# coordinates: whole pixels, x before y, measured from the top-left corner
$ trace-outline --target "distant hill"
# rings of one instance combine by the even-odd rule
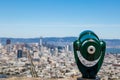
[[[106,42],[108,48],[120,48],[120,39],[105,39],[105,43]]]
[[[21,43],[38,43],[40,40],[40,38],[0,38],[2,44],[5,44],[7,39],[10,39],[13,44],[18,42]],[[78,38],[76,37],[46,37],[41,39],[43,40],[41,41],[46,42],[72,42],[76,40]]]
[[[16,42],[23,43],[38,43],[40,39],[41,38],[0,38],[1,43],[4,44],[5,44],[7,39],[10,39],[12,43],[18,43]],[[41,41],[46,42],[73,42],[78,38],[76,37],[46,37],[41,39],[43,40]],[[112,46],[116,47],[120,47],[120,39],[103,39],[106,43],[108,47],[114,47]]]
[[[43,38],[42,39],[43,43],[55,44],[56,45],[65,45],[73,42],[78,38],[76,37],[45,37]],[[0,40],[3,45],[6,44],[6,40],[9,39],[10,39],[13,44],[18,43],[16,42],[23,43],[39,43],[40,39],[41,38],[0,38]],[[107,50],[108,52],[111,51],[115,52],[116,51],[120,53],[120,49],[119,51],[120,47],[120,39],[103,39],[106,43],[108,49]],[[57,41],[57,44],[56,43]]]
[[[0,38],[1,43],[5,44],[7,39],[10,39],[12,43],[18,43],[16,42],[23,43],[38,43],[40,39],[41,38]],[[73,42],[78,38],[76,37],[46,37],[41,39],[43,40],[41,41],[46,42]],[[111,46],[115,46],[119,47],[120,45],[120,39],[103,39],[107,44],[107,46],[111,47],[109,46],[113,47]]]

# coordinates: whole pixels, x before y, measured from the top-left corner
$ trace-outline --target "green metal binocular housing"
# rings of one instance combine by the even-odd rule
[[[78,67],[78,68],[82,74],[82,78],[89,79],[95,79],[98,72],[103,62],[106,48],[106,45],[104,41],[100,41],[97,35],[93,32],[89,30],[82,32],[79,37],[78,40],[75,41],[73,45],[74,49],[74,55],[76,62],[76,63]]]

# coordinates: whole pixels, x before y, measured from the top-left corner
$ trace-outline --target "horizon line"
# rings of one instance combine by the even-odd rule
[[[71,37],[78,38],[77,36],[44,36],[46,37],[41,36],[39,37],[0,37],[0,40],[2,38],[15,39],[15,38],[22,39],[27,39],[40,38],[40,37],[45,38],[67,38]],[[119,38],[98,38],[101,39],[109,39],[114,40],[112,39],[116,40],[120,40]]]

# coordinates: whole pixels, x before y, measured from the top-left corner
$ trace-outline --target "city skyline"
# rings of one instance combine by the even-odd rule
[[[120,8],[119,2],[120,2],[119,0],[114,0],[116,1],[110,0],[99,0],[101,1],[95,0],[70,0],[38,0],[32,1],[34,0],[1,0],[0,3],[0,37],[4,37],[23,38],[31,38],[43,36],[44,37],[66,37],[73,36],[78,37],[81,32],[85,30],[91,30],[95,32],[100,38],[105,39],[120,39],[119,31],[120,29],[120,15],[119,17],[120,12],[119,8]]]

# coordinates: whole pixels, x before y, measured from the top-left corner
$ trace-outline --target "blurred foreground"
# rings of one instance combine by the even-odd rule
[[[76,78],[65,78],[61,79],[63,78],[59,79],[48,79],[36,78],[32,78],[20,77],[13,77],[13,78],[1,79],[0,80],[76,80]]]

